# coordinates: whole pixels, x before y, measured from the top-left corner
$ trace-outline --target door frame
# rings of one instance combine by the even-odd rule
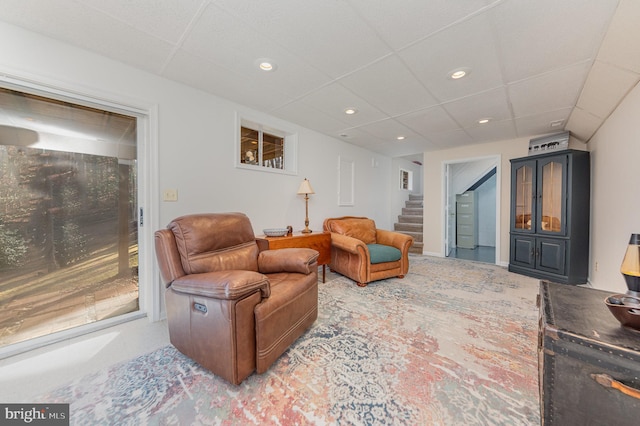
[[[441,220],[444,225],[442,228],[441,243],[441,254],[445,257],[449,256],[448,250],[455,246],[455,240],[453,244],[449,240],[449,228],[453,225],[449,222],[452,220],[450,212],[455,212],[455,194],[449,194],[452,190],[450,180],[450,166],[454,164],[467,163],[482,161],[489,159],[493,159],[493,165],[496,169],[496,215],[495,255],[494,264],[500,265],[501,245],[501,220],[501,179],[502,171],[501,162],[502,155],[495,155],[448,160],[442,161],[442,192],[442,207],[443,205]],[[452,197],[454,201],[451,202]]]

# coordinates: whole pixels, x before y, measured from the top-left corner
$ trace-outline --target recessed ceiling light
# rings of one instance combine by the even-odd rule
[[[468,68],[457,68],[459,69],[452,70],[449,74],[449,78],[454,80],[463,78],[469,74],[471,70]]]
[[[268,58],[261,58],[256,61],[256,63],[257,67],[261,70],[266,72],[275,71],[277,68],[277,64],[272,60]]]
[[[401,136],[397,136],[396,139],[400,141],[405,139],[405,136],[399,135]]]
[[[480,124],[486,124],[492,119],[488,118],[481,118],[483,119],[479,119],[478,122]]]
[[[349,107],[351,108],[346,108],[344,111],[345,114],[350,115],[356,114],[359,111],[355,108]]]

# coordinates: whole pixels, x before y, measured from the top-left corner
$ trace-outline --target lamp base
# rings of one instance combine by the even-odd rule
[[[625,294],[636,298],[640,299],[640,292],[637,291],[627,290]]]
[[[625,280],[628,290],[627,294],[636,293],[632,295],[637,295],[640,291],[640,276],[630,275],[624,273],[622,274],[625,279]]]
[[[311,233],[312,233],[312,230],[307,228],[303,230],[300,232],[304,234]]]

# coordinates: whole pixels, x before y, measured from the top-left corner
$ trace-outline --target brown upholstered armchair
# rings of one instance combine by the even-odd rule
[[[167,228],[155,232],[156,254],[162,278],[166,285],[165,297],[170,341],[178,350],[215,374],[235,384],[239,384],[255,370],[262,374],[299,337],[310,327],[317,318],[318,292],[317,284],[318,278],[317,251],[303,248],[260,251],[249,219],[243,213],[215,213],[184,216],[173,220]]]
[[[395,277],[403,278],[408,271],[409,265],[408,252],[413,243],[413,238],[408,235],[386,230],[377,229],[374,221],[365,217],[357,217],[347,216],[343,217],[325,219],[323,226],[324,230],[331,232],[331,256],[330,269],[350,278],[356,282],[358,286],[364,287],[372,281]]]

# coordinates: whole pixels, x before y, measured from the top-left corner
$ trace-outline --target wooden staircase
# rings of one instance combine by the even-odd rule
[[[394,230],[411,236],[414,238],[414,244],[410,250],[410,253],[421,254],[423,253],[423,195],[419,195],[409,194],[409,199],[405,203],[406,207],[402,208],[402,214],[398,216],[398,223],[394,223]]]

